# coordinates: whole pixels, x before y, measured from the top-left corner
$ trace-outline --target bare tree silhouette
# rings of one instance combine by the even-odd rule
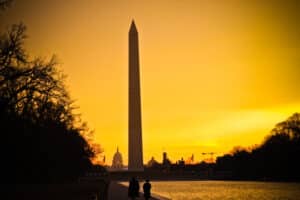
[[[65,75],[57,69],[57,63],[54,56],[49,61],[45,61],[40,58],[30,60],[24,48],[24,44],[26,28],[24,24],[20,23],[12,26],[7,32],[1,35],[0,40],[0,119],[1,123],[0,127],[1,137],[0,143],[2,155],[5,170],[15,178],[9,177],[1,180],[8,182],[14,181],[21,182],[53,182],[71,180],[75,179],[92,165],[91,160],[95,154],[94,150],[83,136],[90,133],[85,123],[81,123],[80,116],[74,114],[74,108],[73,103],[66,89],[64,82]]]

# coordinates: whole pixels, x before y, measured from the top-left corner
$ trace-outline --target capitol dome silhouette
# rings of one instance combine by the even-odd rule
[[[119,150],[117,146],[117,150],[113,157],[112,165],[111,167],[115,169],[121,169],[125,166],[123,166],[123,161],[121,153],[120,154]]]

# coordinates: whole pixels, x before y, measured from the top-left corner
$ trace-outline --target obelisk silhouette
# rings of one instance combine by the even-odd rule
[[[132,21],[129,32],[129,92],[128,96],[129,100],[128,99],[129,105],[129,122],[128,126],[129,142],[128,149],[129,147],[128,169],[130,171],[144,171],[143,164],[143,158],[142,137],[141,106],[140,83],[139,60],[138,35],[137,29],[134,21]]]

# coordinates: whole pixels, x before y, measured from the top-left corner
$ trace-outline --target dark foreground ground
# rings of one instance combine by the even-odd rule
[[[2,199],[8,199],[29,200],[69,200],[67,199],[74,200],[97,200],[101,199],[106,200],[108,193],[107,193],[109,185],[105,183],[101,182],[91,182],[89,183],[80,183],[58,184],[21,184],[13,186],[3,192],[2,191],[2,196],[6,196]],[[3,189],[5,186],[1,188]]]
[[[86,183],[60,184],[22,184],[11,186],[5,190],[6,186],[2,186],[2,195],[3,199],[33,200],[96,200],[128,200],[128,187],[119,183],[116,181],[111,181],[108,185],[108,182],[103,182],[99,181],[91,182]],[[168,200],[168,199],[155,194],[153,194],[151,200]],[[135,200],[140,200],[144,199],[143,195],[140,191],[140,197]]]

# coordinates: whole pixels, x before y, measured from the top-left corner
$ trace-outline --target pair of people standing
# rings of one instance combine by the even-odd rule
[[[133,200],[137,197],[139,197],[139,190],[140,188],[139,183],[137,179],[133,177],[130,181],[129,184],[128,192],[128,196]],[[150,184],[148,179],[147,179],[143,186],[144,196],[146,200],[148,200],[151,196],[151,191],[150,193],[151,188],[151,184]]]

